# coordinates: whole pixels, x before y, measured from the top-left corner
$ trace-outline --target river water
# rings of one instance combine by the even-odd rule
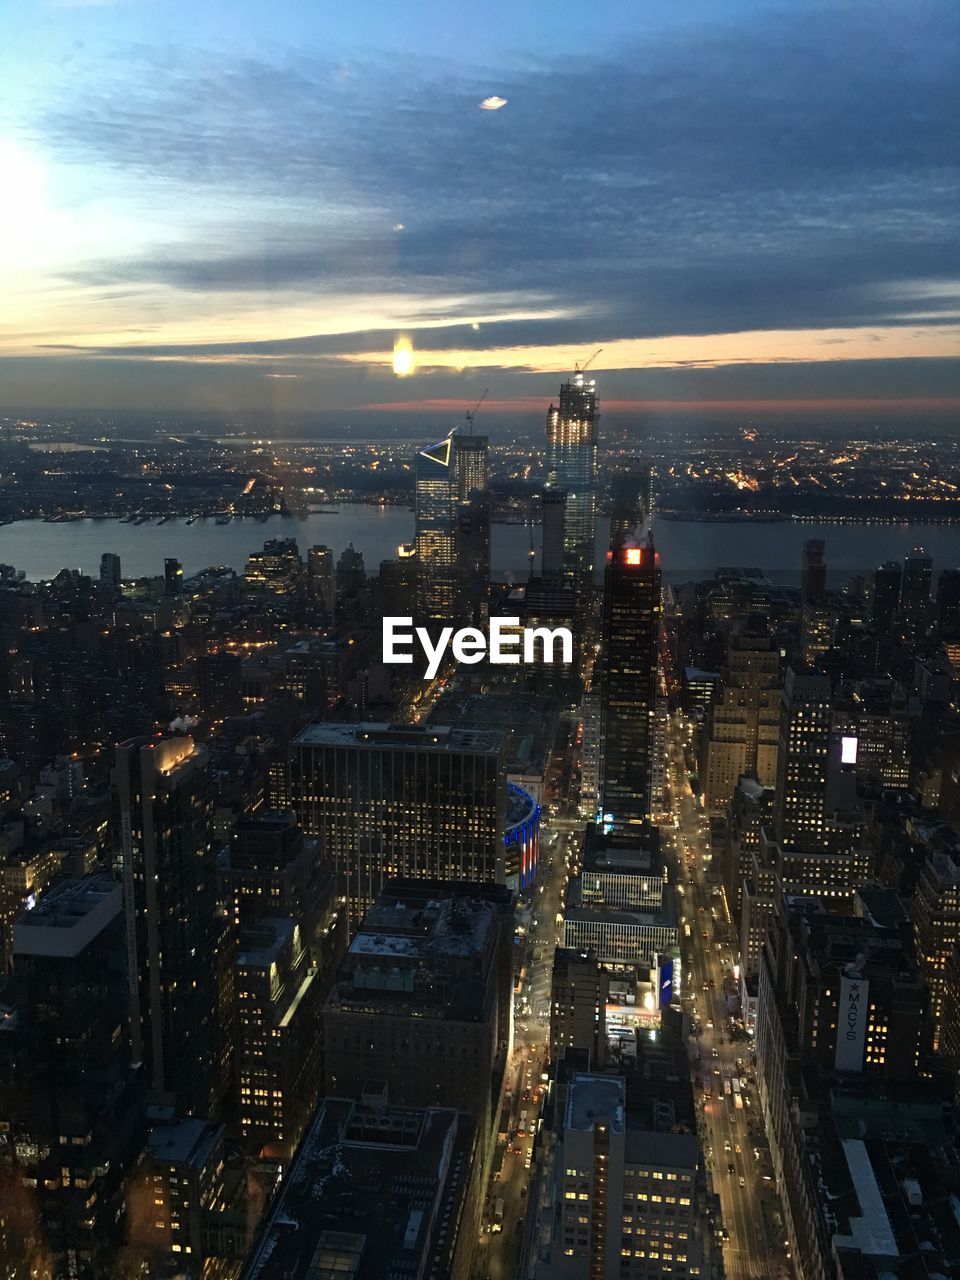
[[[326,544],[338,555],[350,543],[363,552],[368,572],[375,572],[382,559],[395,557],[397,545],[414,537],[414,514],[405,508],[346,503],[330,513],[315,513],[302,520],[274,517],[265,523],[247,519],[223,525],[204,519],[188,526],[183,520],[135,526],[110,520],[62,522],[22,521],[0,527],[0,562],[24,571],[29,580],[42,580],[69,566],[96,576],[103,552],[119,553],[124,577],[162,575],[164,557],[179,558],[188,574],[209,566],[228,566],[241,572],[250,552],[260,548],[266,538],[294,537],[303,553],[311,545]],[[824,537],[831,582],[838,584],[854,573],[867,572],[885,559],[900,559],[916,546],[922,546],[933,556],[935,569],[960,566],[960,528],[948,526],[872,525],[818,525],[788,522],[763,524],[654,520],[654,533],[666,579],[674,581],[709,575],[720,565],[758,567],[780,583],[797,583],[803,542],[809,538]],[[491,556],[494,578],[526,578],[531,542],[539,552],[540,528],[519,524],[493,524]],[[598,563],[602,563],[606,529],[598,535]]]

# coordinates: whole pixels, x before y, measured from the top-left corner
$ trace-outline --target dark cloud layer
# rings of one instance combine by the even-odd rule
[[[430,332],[429,345],[461,347],[568,341],[588,343],[669,334],[897,323],[919,312],[933,325],[959,310],[957,296],[928,297],[919,282],[959,280],[960,7],[952,0],[876,4],[803,4],[739,18],[719,6],[716,24],[612,49],[602,47],[551,62],[533,57],[509,71],[452,67],[438,60],[357,57],[345,76],[342,59],[310,51],[234,61],[227,55],[185,60],[179,51],[132,50],[115,70],[99,66],[65,87],[64,100],[38,123],[43,143],[71,162],[109,165],[166,201],[176,191],[222,210],[221,226],[181,249],[97,264],[74,278],[105,290],[146,283],[226,295],[241,290],[294,290],[318,299],[335,294],[403,294],[427,304],[438,297],[508,295],[575,312],[573,318],[508,322],[472,333],[466,304],[449,331]],[[383,349],[392,332],[235,345],[222,352],[314,354]],[[500,113],[476,110],[491,85],[510,102]]]

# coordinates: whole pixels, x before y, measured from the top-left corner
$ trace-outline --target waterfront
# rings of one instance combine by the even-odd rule
[[[59,522],[21,521],[0,527],[0,563],[11,564],[32,580],[48,579],[65,566],[96,575],[103,552],[119,553],[125,577],[162,574],[164,557],[179,558],[188,574],[209,566],[228,566],[241,573],[250,552],[260,547],[267,538],[294,537],[303,553],[311,545],[327,544],[337,557],[350,542],[363,553],[368,572],[376,572],[382,559],[395,557],[397,546],[414,538],[414,516],[407,507],[346,504],[326,513],[315,513],[302,520],[275,517],[264,523],[248,519],[221,525],[207,519],[188,525],[183,520],[135,525],[111,520]],[[717,565],[755,566],[782,583],[797,583],[802,545],[807,538],[824,537],[832,583],[839,585],[851,574],[868,571],[885,559],[902,559],[914,546],[921,545],[933,556],[935,569],[960,565],[960,537],[955,526],[817,524],[798,522],[763,524],[655,520],[654,531],[666,579],[674,581],[710,574]],[[494,577],[524,579],[528,571],[531,542],[539,550],[540,532],[536,525],[493,524],[491,556]],[[603,527],[598,538],[598,564],[602,563],[607,531]]]

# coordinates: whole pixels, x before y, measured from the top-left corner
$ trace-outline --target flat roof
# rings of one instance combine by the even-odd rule
[[[566,1129],[587,1132],[591,1131],[599,1124],[607,1124],[614,1132],[623,1133],[625,1124],[626,1093],[625,1082],[621,1077],[577,1074],[568,1084],[564,1125]]]
[[[479,754],[499,755],[502,743],[502,735],[499,731],[453,728],[448,725],[410,726],[395,726],[380,722],[362,722],[358,723],[319,723],[306,726],[293,740],[293,746],[332,746],[366,748],[375,746],[388,749],[407,750],[472,752]]]

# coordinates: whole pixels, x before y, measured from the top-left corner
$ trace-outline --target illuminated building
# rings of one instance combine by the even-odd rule
[[[225,1088],[220,1069],[215,953],[218,939],[214,849],[212,841],[213,797],[207,750],[198,749],[188,736],[163,740],[135,739],[117,745],[113,777],[119,826],[121,867],[128,929],[128,956],[131,984],[131,1032],[134,1060],[144,1064],[150,1100],[176,1109],[181,1114],[215,1115]]]
[[[153,1255],[151,1273],[174,1274],[192,1280],[215,1273],[203,1265],[206,1259],[217,1254],[241,1256],[246,1244],[245,1214],[227,1214],[229,1208],[224,1151],[224,1128],[197,1118],[186,1118],[151,1129],[144,1166],[146,1188],[151,1200],[143,1241]],[[213,1248],[211,1239],[218,1218],[232,1218],[233,1248]]]
[[[61,868],[61,853],[54,847],[44,845],[41,849],[29,850],[18,847],[9,849],[0,859],[0,974],[7,972],[12,964],[12,929],[14,921],[23,913],[35,905]]]
[[[292,918],[264,918],[239,933],[235,963],[237,1024],[236,1037],[236,1066],[240,1135],[257,1142],[270,1154],[286,1157],[294,1150],[321,1091],[322,1052],[319,1015],[322,1002],[321,979],[310,961],[306,938]]]
[[[546,434],[547,440],[546,487],[565,492],[563,515],[563,572],[566,582],[581,591],[589,589],[593,567],[596,524],[597,448],[598,407],[595,381],[587,379],[578,371],[569,382],[562,384],[558,406],[551,405],[547,413]]]
[[[629,830],[647,825],[651,816],[655,748],[657,743],[658,646],[661,611],[661,571],[651,537],[643,547],[627,545],[616,546],[608,555],[604,584],[602,641],[599,659],[601,707],[600,817],[605,830]]]
[[[347,890],[351,921],[359,920],[376,899],[386,878],[400,876],[441,880],[470,880],[504,883],[506,790],[502,735],[498,732],[451,729],[447,726],[393,726],[370,723],[348,724],[321,723],[307,727],[294,741],[291,763],[291,802],[304,832],[319,838],[326,857],[332,860]]]
[[[262,551],[251,553],[244,571],[244,583],[248,588],[284,595],[294,592],[299,585],[303,566],[295,538],[271,539],[265,541]]]
[[[417,1107],[447,1105],[469,1113],[478,1126],[484,1150],[494,1134],[511,1036],[513,972],[514,896],[506,887],[491,884],[401,880],[388,881],[364,917],[342,963],[323,1010],[326,1087],[331,1096],[357,1096],[366,1080],[382,1080],[396,1104]]]
[[[546,1217],[551,1224],[549,1243],[545,1243],[535,1273],[538,1280],[660,1280],[666,1274],[694,1278],[710,1273],[698,1206],[700,1150],[696,1135],[657,1128],[655,1104],[648,1117],[628,1102],[629,1082],[622,1077],[576,1073],[566,1083],[557,1129],[551,1211]]]
[[[954,950],[960,942],[960,867],[948,852],[934,849],[929,851],[921,869],[920,879],[912,899],[911,912],[916,933],[916,945],[921,974],[930,990],[930,1015],[932,1048],[938,1052],[942,1033],[947,992],[947,972]]]
[[[558,947],[554,953],[551,984],[550,1023],[550,1060],[557,1063],[569,1047],[580,1049],[587,1053],[589,1066],[594,1069],[604,1067],[606,1060],[606,1007],[609,996],[609,978],[607,969],[592,952],[577,952]]]
[[[541,807],[532,795],[519,786],[507,782],[507,803],[504,864],[504,879],[506,884],[514,890],[527,888],[535,878],[539,856]]]
[[[901,618],[904,634],[909,643],[916,644],[924,637],[930,621],[931,595],[933,567],[932,558],[921,548],[916,548],[904,558],[901,591]]]
[[[333,554],[330,548],[324,545],[316,545],[308,549],[307,570],[310,586],[316,597],[323,605],[330,619],[334,617],[335,589]]]
[[[755,776],[761,786],[771,786],[776,782],[780,719],[780,656],[768,633],[753,621],[730,635],[725,666],[722,675],[722,696],[707,709],[704,776],[705,800],[711,813],[720,814],[726,810],[740,778],[745,775]]]
[[[138,1162],[144,1143],[141,1075],[131,1065],[122,889],[111,877],[102,874],[59,883],[13,926],[13,973],[5,994],[12,996],[15,1011],[0,1035],[0,1118],[5,1160],[13,1163],[12,1176],[32,1190],[31,1198],[50,1275],[111,1276],[123,1233],[118,1227],[124,1213],[124,1177]],[[4,1236],[16,1230],[13,1197],[5,1207]]]
[[[415,537],[417,582],[416,611],[420,619],[446,625],[482,616],[489,585],[489,509],[485,494],[487,484],[488,438],[452,433],[439,442],[419,451],[416,458]]]
[[[884,787],[905,788],[910,780],[910,736],[907,701],[902,691],[888,678],[853,683],[847,698],[837,708],[836,727],[843,735],[856,739],[856,775],[860,780],[878,782]]]
[[[825,799],[828,745],[831,731],[831,683],[829,677],[818,672],[788,669],[782,696],[778,750],[774,829],[778,844],[792,848],[819,848],[825,844]]]
[[[729,907],[735,919],[740,911],[745,881],[752,869],[754,857],[760,852],[762,828],[769,822],[772,811],[774,791],[772,786],[764,786],[751,776],[741,776],[733,793],[728,808],[727,831],[722,870],[722,877]]]

